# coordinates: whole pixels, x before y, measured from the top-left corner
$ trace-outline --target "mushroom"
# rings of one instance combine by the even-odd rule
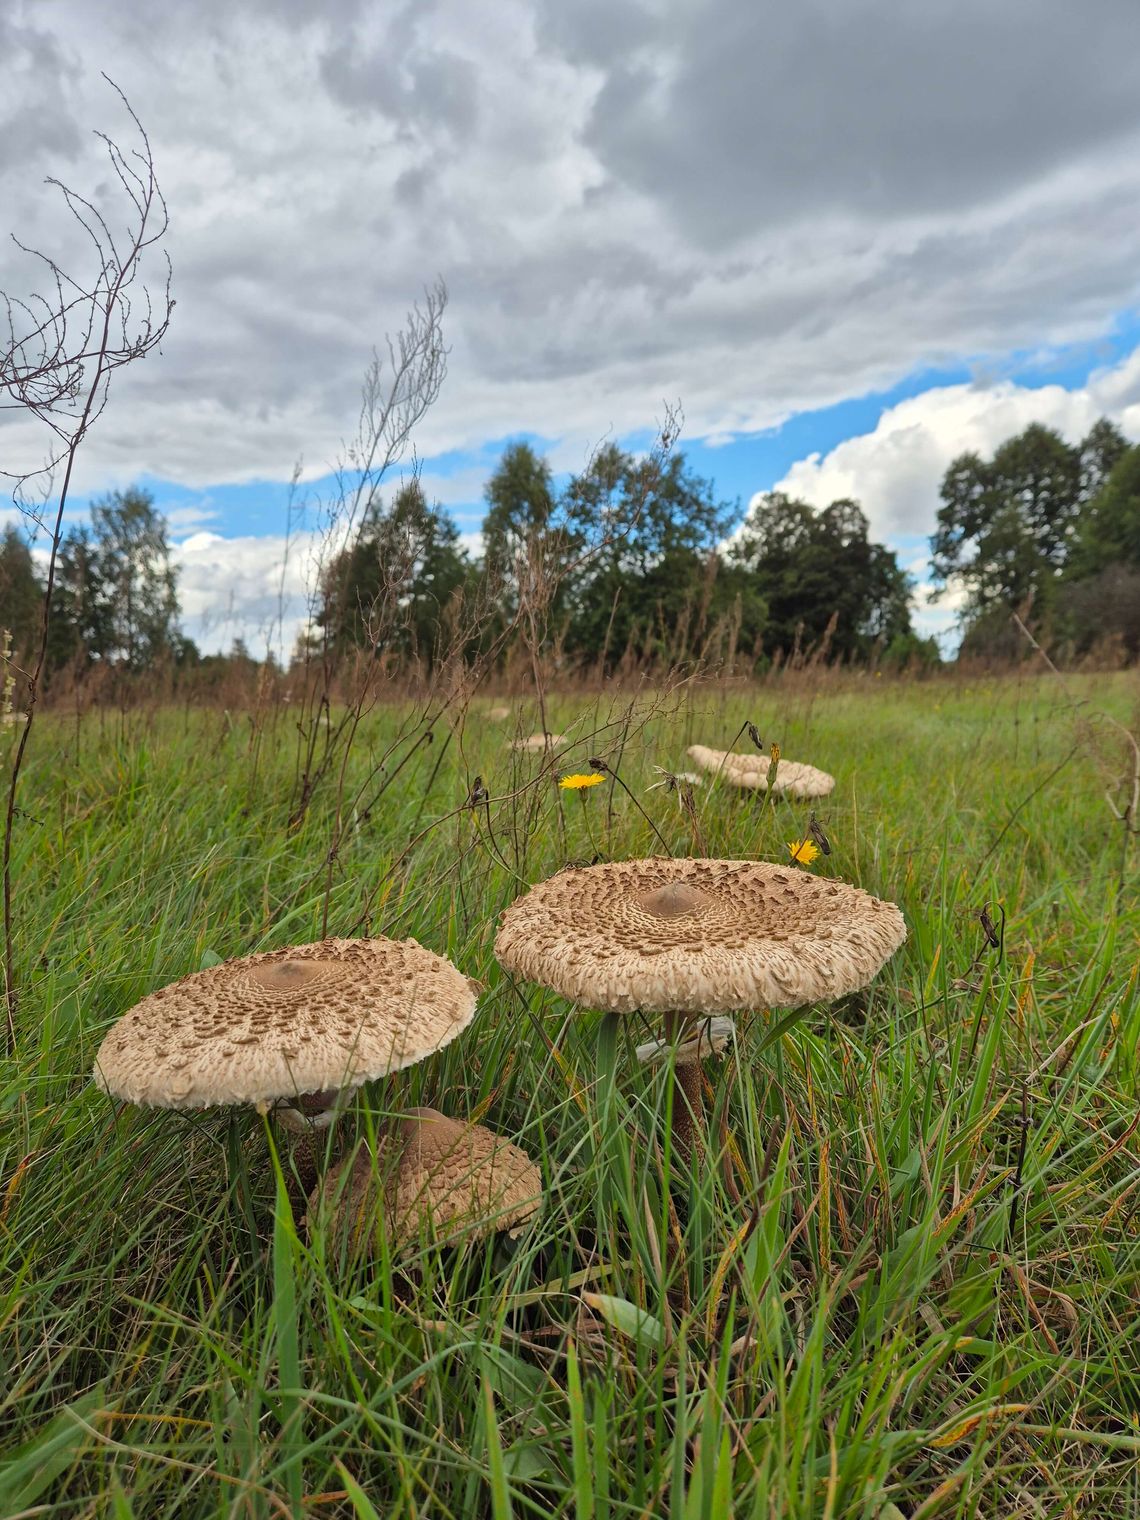
[[[522,1149],[481,1125],[454,1120],[429,1107],[412,1108],[379,1137],[375,1160],[365,1144],[330,1171],[308,1200],[310,1227],[323,1211],[331,1210],[331,1229],[346,1233],[352,1244],[373,1251],[377,1237],[372,1223],[380,1215],[393,1254],[418,1241],[426,1231],[440,1244],[456,1244],[464,1235],[485,1236],[500,1230],[515,1236],[542,1205],[542,1173]]]
[[[512,715],[512,711],[510,707],[503,705],[496,705],[487,710],[487,716],[490,720],[498,722],[508,720]]]
[[[569,742],[563,734],[537,733],[525,738],[516,739],[511,746],[512,750],[531,752],[544,752],[558,745],[564,744]]]
[[[494,953],[503,966],[584,1006],[620,1015],[640,1011],[662,1013],[669,1041],[707,1016],[757,1008],[791,1008],[841,997],[867,984],[906,937],[900,909],[857,888],[767,863],[738,860],[660,858],[609,863],[563,871],[534,887],[503,912]],[[691,1150],[702,1099],[699,1063],[674,1062],[684,1101],[674,1099],[674,1135],[682,1150]]]
[[[692,745],[687,750],[687,755],[705,770],[721,775],[732,784],[744,789],[767,791],[770,759],[764,755],[720,751],[703,745]],[[812,765],[780,759],[777,763],[777,771],[773,791],[801,798],[821,797],[833,792],[836,778]]]
[[[94,1064],[94,1081],[106,1093],[139,1105],[186,1110],[226,1104],[253,1104],[263,1111],[270,1108],[296,1133],[330,1126],[342,1095],[367,1081],[419,1062],[449,1043],[473,1020],[476,1003],[475,986],[448,961],[411,940],[376,939],[335,939],[236,958],[186,977],[149,995],[120,1018],[103,1040]]]

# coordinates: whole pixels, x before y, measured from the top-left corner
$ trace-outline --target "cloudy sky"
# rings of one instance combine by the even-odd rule
[[[107,410],[85,442],[75,486],[77,517],[91,493],[144,480],[172,521],[188,631],[208,649],[258,635],[277,614],[288,481],[298,458],[314,494],[354,426],[363,369],[428,281],[446,280],[449,377],[416,439],[426,483],[469,533],[478,529],[483,483],[509,438],[531,437],[560,471],[577,469],[603,436],[641,444],[670,400],[684,404],[686,457],[730,499],[782,486],[818,503],[853,494],[921,583],[942,470],[962,448],[986,449],[1034,419],[1076,438],[1103,412],[1140,439],[1140,10],[1134,0],[422,0],[194,0],[163,7],[136,0],[5,0],[0,7],[0,232],[84,265],[49,174],[122,216],[94,128],[132,144],[130,124],[99,71],[114,77],[147,129],[168,208],[175,311],[162,351],[119,376]],[[25,470],[42,458],[44,442],[20,416],[0,411],[0,469]],[[0,287],[18,295],[42,288],[42,276],[8,240],[0,249]],[[285,579],[290,627],[303,615],[303,555],[294,552]],[[923,628],[946,626],[946,607],[919,611]]]

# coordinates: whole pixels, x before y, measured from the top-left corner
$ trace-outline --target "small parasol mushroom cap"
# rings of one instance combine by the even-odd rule
[[[365,1146],[330,1171],[308,1201],[311,1220],[324,1208],[333,1208],[332,1229],[348,1231],[353,1242],[374,1242],[373,1221],[381,1210],[392,1250],[400,1250],[430,1232],[439,1244],[454,1243],[464,1235],[484,1236],[501,1230],[515,1236],[542,1205],[542,1172],[520,1148],[481,1125],[454,1120],[431,1108],[412,1108],[380,1140],[376,1165]]]
[[[494,946],[501,965],[588,1008],[624,1013],[638,1010],[706,1014],[765,1007],[791,1007],[838,998],[866,985],[906,937],[900,909],[855,887],[764,862],[664,858],[611,863],[566,870],[532,888],[504,912]]]
[[[688,756],[706,771],[717,773],[730,783],[744,789],[767,791],[770,759],[758,753],[748,754],[721,751],[701,745],[692,745],[687,751]],[[782,758],[778,761],[774,789],[777,794],[786,794],[801,798],[814,798],[829,795],[835,788],[835,777],[806,763],[787,761]]]
[[[513,741],[511,748],[516,751],[535,752],[543,752],[555,746],[569,743],[567,737],[561,734],[551,734],[537,733],[530,736]]]
[[[421,1061],[454,1039],[474,1017],[477,989],[448,961],[410,940],[335,939],[233,959],[157,990],[125,1014],[106,1036],[95,1061],[94,1080],[104,1091],[137,1104],[186,1110],[235,1103],[264,1103],[301,1094],[350,1087]]]

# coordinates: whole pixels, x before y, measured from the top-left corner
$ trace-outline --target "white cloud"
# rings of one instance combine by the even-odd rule
[[[1095,374],[1086,386],[1070,390],[1055,384],[1032,389],[1007,381],[989,385],[960,385],[933,388],[884,410],[873,431],[847,439],[826,454],[814,454],[794,464],[774,488],[822,507],[843,496],[859,499],[877,537],[930,533],[934,530],[940,481],[951,460],[963,451],[990,453],[1003,441],[1035,421],[1055,429],[1071,442],[1077,442],[1101,415],[1113,417],[1129,438],[1140,438],[1140,348],[1115,367]]]
[[[123,118],[97,71],[113,72],[148,128],[168,206],[177,309],[161,353],[122,373],[80,456],[79,492],[126,484],[143,473],[192,485],[287,477],[297,455],[319,476],[352,426],[368,353],[437,271],[449,281],[450,376],[417,441],[424,456],[528,430],[579,459],[607,429],[619,435],[649,425],[666,397],[684,399],[688,436],[722,440],[887,384],[948,357],[993,355],[1096,338],[1140,299],[1140,154],[1133,0],[1103,0],[1096,28],[1056,2],[1045,25],[1026,19],[1038,0],[901,8],[883,1],[852,7],[590,3],[508,0],[491,9],[456,0],[332,0],[318,12],[285,0],[197,0],[193,7],[44,0],[0,28],[13,88],[0,120],[15,142],[34,119],[29,147],[0,161],[1,226],[50,251],[76,249],[43,172],[54,172],[111,208],[108,176],[89,128],[110,128],[129,146]],[[0,413],[0,466],[38,464],[43,440]],[[35,275],[8,243],[0,244],[0,287],[25,290]]]
[[[204,653],[227,652],[236,638],[243,638],[253,655],[261,655],[268,649],[287,658],[308,621],[309,593],[315,581],[317,540],[314,534],[296,536],[289,545],[287,559],[285,536],[254,536],[229,538],[203,530],[172,546],[171,560],[178,572],[178,590],[182,629]]]

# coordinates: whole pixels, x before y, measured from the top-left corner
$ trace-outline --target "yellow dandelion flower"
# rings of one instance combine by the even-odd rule
[[[606,778],[601,774],[593,773],[573,774],[562,777],[558,783],[559,787],[564,790],[579,790],[592,787],[603,782]]]
[[[820,852],[818,848],[809,838],[794,843],[788,842],[787,847],[793,862],[808,866],[819,856]]]

